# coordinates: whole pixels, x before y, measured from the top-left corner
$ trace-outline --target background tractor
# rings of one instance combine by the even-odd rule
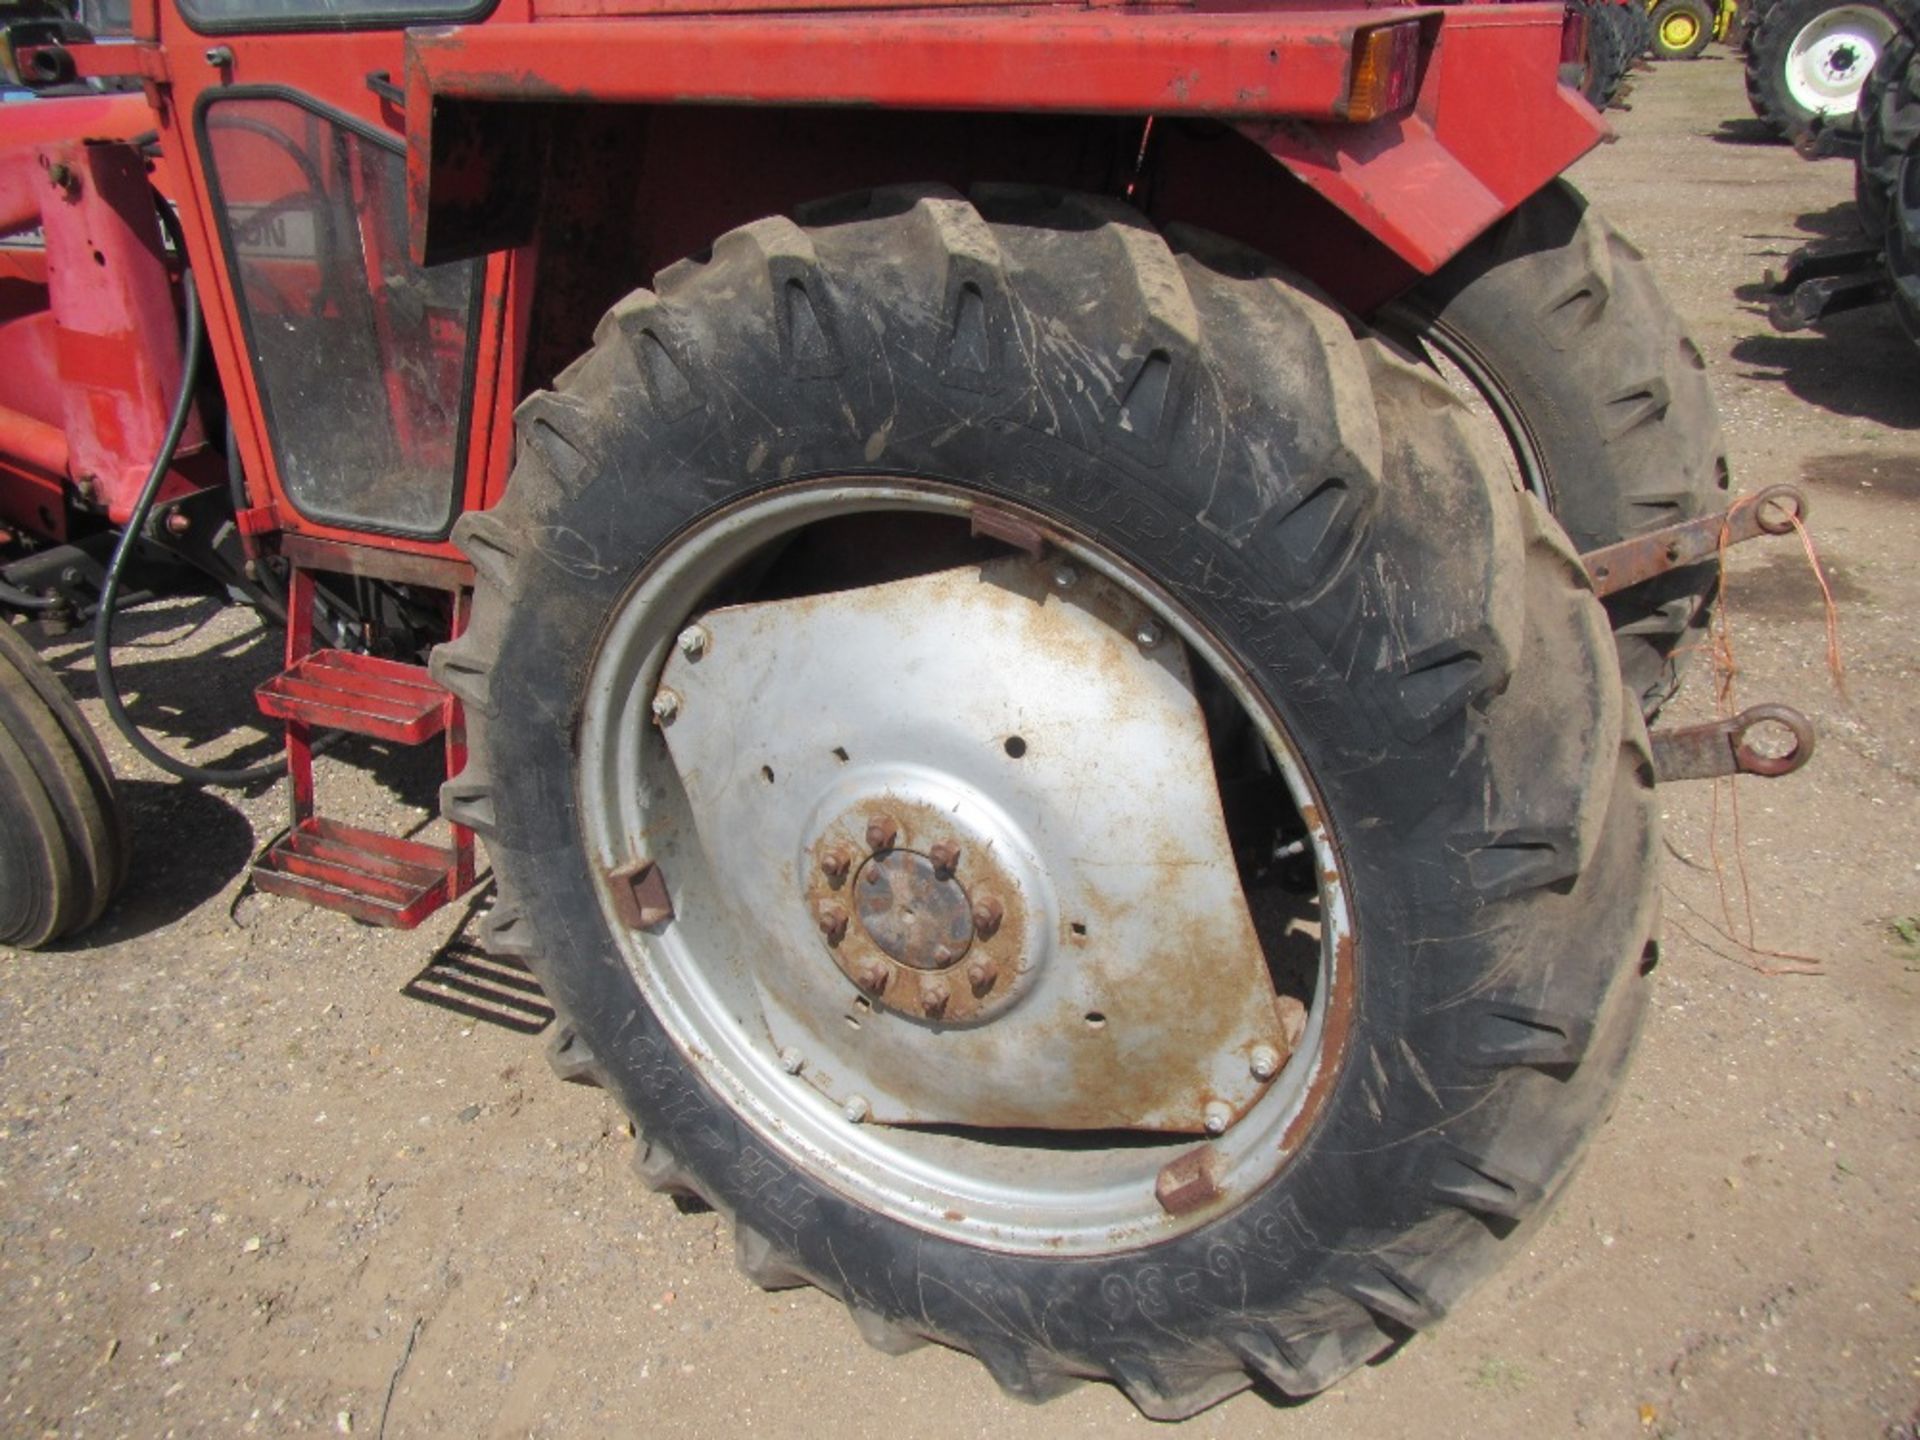
[[[1650,48],[1655,58],[1663,60],[1696,59],[1711,41],[1726,40],[1740,23],[1742,12],[1735,0],[1718,0],[1717,4],[1702,0],[1651,0],[1649,10],[1653,31]]]
[[[486,945],[532,968],[556,1012],[555,1068],[606,1087],[633,1118],[640,1180],[723,1211],[752,1281],[825,1288],[876,1346],[953,1345],[1028,1399],[1102,1377],[1156,1418],[1186,1416],[1257,1380],[1307,1396],[1445,1315],[1552,1200],[1619,1088],[1656,961],[1657,780],[1793,767],[1811,746],[1760,754],[1744,720],[1649,736],[1728,540],[1788,528],[1794,496],[1735,502],[1703,364],[1636,248],[1557,177],[1605,128],[1559,73],[1571,40],[1564,6],[801,6],[642,0],[135,0],[119,38],[60,12],[15,15],[7,48],[27,97],[0,108],[0,583],[0,721],[0,942],[36,946],[79,931],[108,904],[129,852],[105,758],[27,639],[90,625],[101,701],[142,757],[192,784],[288,783],[290,821],[253,867],[257,886],[385,926],[419,921],[487,880]],[[257,700],[286,730],[286,756],[240,769],[182,763],[143,733],[112,672],[115,613],[196,586],[285,627],[285,662]],[[401,838],[329,816],[311,762],[333,734],[442,749],[442,832]]]
[[[1857,143],[1862,90],[1882,54],[1899,39],[1920,35],[1920,7],[1911,0],[1753,0],[1745,32],[1746,89],[1754,114],[1786,139],[1808,152],[1825,137],[1829,149],[1836,140],[1845,149]]]

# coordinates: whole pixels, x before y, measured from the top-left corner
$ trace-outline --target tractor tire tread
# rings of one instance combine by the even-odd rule
[[[1461,863],[1410,871],[1408,884],[1456,898],[1458,934],[1421,941],[1481,968],[1467,991],[1408,1000],[1436,1021],[1356,1063],[1351,1123],[1411,1125],[1371,1243],[1303,1254],[1284,1305],[1196,1312],[1182,1349],[1087,1321],[1057,1330],[967,1303],[935,1310],[875,1277],[894,1240],[863,1214],[859,1255],[821,1252],[775,1200],[851,1210],[795,1169],[775,1186],[743,1126],[688,1073],[644,1009],[615,1028],[597,986],[632,983],[623,967],[596,960],[571,967],[540,942],[599,924],[526,871],[573,843],[572,801],[526,764],[483,760],[506,713],[471,716],[472,770],[443,788],[447,816],[484,834],[497,871],[514,873],[516,943],[560,1009],[588,1029],[610,1091],[634,1120],[636,1174],[650,1189],[702,1199],[734,1223],[741,1268],[758,1283],[807,1280],[841,1299],[863,1335],[928,1337],[974,1354],[1008,1395],[1041,1401],[1089,1377],[1114,1381],[1152,1418],[1181,1419],[1262,1378],[1293,1394],[1312,1394],[1447,1312],[1569,1170],[1625,1070],[1624,1044],[1592,1045],[1570,1059],[1566,1035],[1630,1037],[1646,999],[1635,966],[1651,927],[1652,785],[1620,737],[1644,727],[1614,675],[1607,620],[1559,527],[1489,475],[1454,393],[1409,351],[1361,331],[1278,266],[1213,236],[1161,233],[1115,202],[1045,190],[984,188],[970,201],[936,186],[881,189],[733,231],[613,308],[589,358],[522,407],[522,460],[488,528],[462,525],[456,543],[555,533],[570,505],[604,493],[666,534],[716,503],[717,493],[681,483],[679,453],[727,431],[726,354],[773,356],[795,390],[890,343],[952,397],[989,392],[1024,424],[1157,477],[1172,507],[1269,575],[1285,622],[1319,649],[1316,663],[1419,757],[1431,795],[1406,822],[1420,843]],[[585,578],[547,544],[521,546],[514,566],[479,565],[473,623],[454,653],[526,694],[524,665],[559,662],[540,639],[595,626],[593,606],[543,584],[554,573]],[[1230,495],[1192,463],[1162,466],[1171,444],[1221,444],[1203,418],[1234,412],[1254,387],[1298,422],[1287,460],[1252,489]],[[1475,1039],[1495,985],[1506,1015],[1568,1015],[1552,1053]],[[1551,853],[1462,888],[1461,838]],[[1045,392],[1029,367],[1041,344],[1076,358],[1084,400]],[[1484,1099],[1448,1124],[1430,1070],[1482,1085]],[[978,1264],[982,1253],[914,1231],[915,1264]],[[889,430],[858,426],[847,383],[847,433],[867,433],[865,462],[884,469]],[[651,405],[661,356],[686,404]],[[994,1256],[997,1277],[1052,1262]],[[570,736],[576,717],[558,709],[537,721]],[[735,436],[750,475],[767,458]]]

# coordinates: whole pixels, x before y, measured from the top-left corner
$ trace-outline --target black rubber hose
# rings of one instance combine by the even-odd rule
[[[44,611],[54,608],[59,602],[56,598],[36,595],[0,580],[0,605],[26,611]]]
[[[182,296],[186,317],[180,384],[163,439],[107,567],[98,608],[92,647],[97,690],[115,726],[138,753],[157,767],[191,784],[240,788],[286,774],[284,754],[241,770],[222,770],[194,765],[166,754],[142,733],[125,711],[112,670],[111,631],[123,571],[168,473],[191,412],[194,383],[202,358],[204,328],[191,269],[182,274]]]

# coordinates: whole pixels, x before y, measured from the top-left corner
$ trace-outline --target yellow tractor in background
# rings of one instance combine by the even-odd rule
[[[1658,0],[1648,0],[1654,32],[1652,50],[1655,59],[1670,60],[1693,59],[1700,55],[1710,41],[1727,39],[1739,19],[1741,6],[1734,0]]]

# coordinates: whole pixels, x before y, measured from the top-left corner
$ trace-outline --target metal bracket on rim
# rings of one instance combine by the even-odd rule
[[[1795,772],[1812,759],[1816,734],[1810,721],[1796,709],[1778,704],[1756,705],[1731,718],[1651,733],[1655,769],[1659,782],[1715,778],[1739,773],[1772,779]],[[1791,733],[1795,745],[1779,756],[1757,751],[1746,742],[1747,732],[1763,724],[1778,724]]]
[[[1713,558],[1721,548],[1764,536],[1790,533],[1796,519],[1803,522],[1810,510],[1806,498],[1796,486],[1781,484],[1767,487],[1752,497],[1737,501],[1725,511],[1674,524],[1581,555],[1596,594],[1603,598],[1648,581],[1671,570]]]

